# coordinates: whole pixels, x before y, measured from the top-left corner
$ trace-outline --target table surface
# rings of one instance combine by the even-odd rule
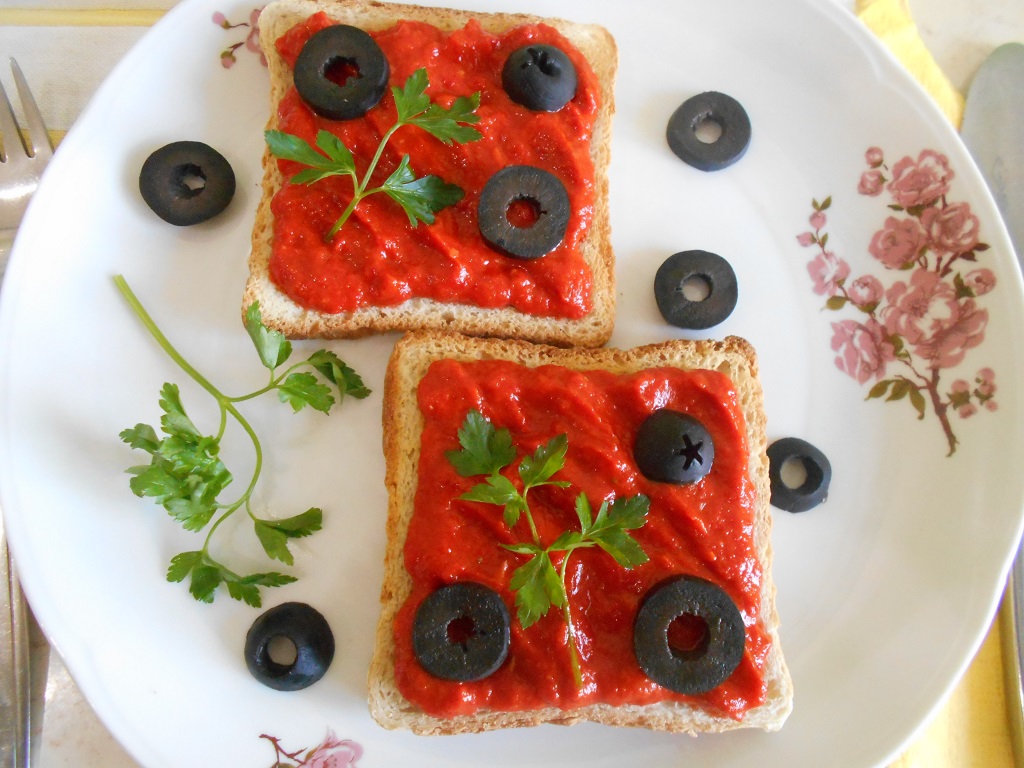
[[[58,137],[72,125],[92,94],[116,63],[177,0],[1,0],[0,5],[0,52],[18,60],[32,87],[48,125]],[[1005,702],[1000,661],[1002,641],[997,622],[953,696],[895,765],[899,768],[933,768],[937,766],[985,766],[989,768],[1013,765],[1010,732],[1004,713]],[[924,45],[956,90],[965,93],[978,66],[993,48],[1007,41],[1024,42],[1024,0],[895,0],[907,3]],[[81,697],[58,658],[50,660],[39,767],[130,768],[137,765],[111,737]],[[0,68],[0,80],[11,93],[14,87],[5,66]],[[821,0],[856,10],[857,0]],[[39,636],[35,642],[45,649],[45,640]]]

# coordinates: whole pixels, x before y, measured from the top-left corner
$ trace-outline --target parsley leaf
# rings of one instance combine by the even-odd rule
[[[323,512],[317,507],[284,519],[258,519],[252,512],[250,499],[263,466],[262,447],[253,428],[238,409],[236,404],[276,389],[280,399],[297,411],[307,406],[326,413],[336,401],[333,392],[337,388],[339,400],[347,394],[363,399],[371,393],[358,374],[334,353],[323,349],[279,373],[277,369],[289,359],[293,348],[284,335],[264,325],[257,302],[245,311],[244,325],[264,367],[271,371],[268,385],[244,395],[229,398],[189,365],[162,333],[121,276],[114,277],[115,282],[133,310],[167,354],[215,400],[220,410],[220,426],[216,435],[205,435],[186,413],[177,384],[165,383],[160,391],[160,433],[148,424],[140,423],[119,433],[122,442],[149,455],[150,463],[128,467],[130,489],[138,496],[150,498],[162,507],[189,532],[209,528],[202,549],[175,554],[168,567],[167,578],[171,583],[189,580],[189,590],[195,599],[212,603],[217,589],[223,585],[230,596],[259,608],[261,588],[272,588],[296,581],[294,577],[272,571],[241,576],[209,556],[210,539],[222,521],[243,507],[252,521],[255,535],[269,558],[293,565],[293,557],[287,545],[293,539],[307,536],[321,529]],[[228,416],[234,419],[251,440],[256,458],[254,473],[241,497],[223,504],[218,497],[234,478],[218,456]]]
[[[460,475],[464,477],[494,474],[512,462],[516,456],[509,430],[504,428],[496,430],[490,421],[477,410],[470,410],[458,432],[458,439],[463,451],[446,451],[446,457]]]
[[[511,530],[523,516],[529,525],[533,540],[501,547],[530,559],[513,571],[509,585],[515,594],[518,619],[524,630],[547,614],[552,606],[562,609],[569,633],[570,660],[577,687],[583,683],[566,586],[566,574],[571,553],[578,549],[599,547],[628,570],[649,560],[641,545],[627,532],[642,527],[646,522],[650,504],[646,496],[639,495],[604,501],[595,516],[588,498],[582,493],[576,497],[575,508],[581,530],[565,530],[550,545],[543,546],[526,497],[531,488],[548,485],[564,488],[570,483],[552,479],[565,465],[569,441],[565,434],[557,435],[520,460],[518,471],[523,488],[521,492],[502,472],[515,458],[516,452],[508,429],[497,430],[478,410],[470,410],[457,434],[463,450],[446,452],[446,458],[460,475],[466,477],[485,475],[486,479],[458,497],[463,500],[504,506],[504,523]],[[552,555],[561,555],[561,568],[556,568]]]
[[[391,87],[397,113],[397,122],[384,133],[373,158],[360,179],[352,153],[335,135],[321,129],[317,134],[314,147],[300,137],[280,131],[268,130],[264,135],[269,151],[276,157],[298,163],[307,167],[291,177],[290,182],[297,184],[312,184],[329,177],[346,175],[351,177],[354,189],[352,200],[326,235],[325,240],[330,241],[343,226],[362,199],[372,194],[383,192],[403,208],[413,228],[422,222],[428,225],[434,222],[436,213],[458,202],[465,195],[461,188],[432,175],[417,178],[410,166],[410,156],[403,155],[395,169],[381,186],[370,188],[369,184],[386,145],[395,131],[406,125],[418,127],[447,145],[479,140],[483,134],[471,126],[480,120],[474,111],[479,107],[480,93],[455,98],[448,108],[432,102],[426,91],[430,83],[426,69],[420,68],[409,77],[401,88]]]

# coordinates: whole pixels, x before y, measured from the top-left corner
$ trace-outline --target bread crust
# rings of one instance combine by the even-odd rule
[[[780,646],[774,584],[771,577],[771,524],[765,414],[755,352],[748,342],[735,336],[721,341],[671,341],[629,349],[561,349],[519,341],[478,339],[456,334],[422,332],[407,334],[396,345],[385,376],[383,412],[383,446],[386,462],[386,484],[389,498],[385,571],[374,654],[369,672],[369,708],[374,719],[387,729],[405,728],[422,735],[454,734],[551,723],[566,725],[586,721],[694,734],[752,727],[772,731],[781,727],[792,708],[792,683]],[[507,360],[531,367],[552,363],[578,370],[605,370],[623,374],[654,367],[670,366],[682,369],[716,369],[732,379],[746,420],[750,454],[749,473],[756,491],[754,542],[763,571],[759,619],[772,642],[765,664],[766,698],[763,704],[746,712],[740,721],[689,704],[673,702],[629,706],[591,705],[568,711],[554,707],[520,712],[485,711],[451,718],[431,717],[405,699],[395,683],[393,621],[412,589],[412,581],[404,566],[403,553],[407,528],[413,513],[423,418],[417,406],[416,388],[432,362],[441,359],[464,361],[487,359]]]
[[[525,14],[481,13],[366,0],[277,0],[260,12],[260,42],[267,60],[271,83],[269,129],[277,129],[277,105],[292,83],[292,72],[276,50],[274,42],[293,25],[322,10],[334,21],[354,25],[369,31],[386,28],[401,19],[421,20],[445,31],[460,29],[473,18],[489,32],[500,32],[524,24],[543,23],[555,28],[575,45],[593,67],[601,92],[601,105],[593,130],[590,149],[595,171],[593,217],[580,251],[593,274],[592,310],[579,320],[531,315],[512,308],[494,309],[415,298],[394,306],[369,306],[337,315],[304,308],[280,291],[270,278],[269,267],[275,227],[270,202],[284,182],[275,158],[265,149],[263,159],[262,197],[257,209],[249,261],[249,276],[244,290],[242,312],[254,301],[259,301],[264,322],[292,338],[350,338],[383,332],[424,329],[451,330],[473,335],[520,338],[562,346],[600,346],[610,338],[615,323],[615,277],[608,205],[608,182],[615,79],[618,57],[614,39],[603,27]]]

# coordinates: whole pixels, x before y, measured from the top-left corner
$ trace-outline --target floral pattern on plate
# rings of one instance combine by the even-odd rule
[[[214,23],[226,30],[231,30],[243,28],[248,28],[249,32],[244,40],[231,44],[220,53],[220,62],[225,69],[229,69],[237,62],[236,51],[242,48],[258,55],[262,64],[266,67],[267,61],[260,47],[258,19],[262,8],[254,8],[250,13],[248,22],[231,23],[222,12],[215,12],[211,18]]]
[[[888,215],[871,239],[867,250],[884,273],[853,275],[850,263],[828,248],[829,235],[826,229],[832,197],[812,201],[811,230],[797,235],[798,244],[815,251],[807,266],[815,294],[826,296],[825,308],[837,312],[854,310],[853,316],[832,322],[832,347],[837,368],[863,384],[873,381],[866,398],[909,402],[923,421],[929,412],[940,421],[951,456],[959,445],[950,414],[967,419],[982,409],[996,411],[994,369],[982,366],[970,381],[961,377],[947,383],[950,371],[963,363],[969,352],[983,344],[989,315],[982,298],[997,286],[994,271],[978,262],[989,246],[980,240],[979,221],[968,203],[950,199],[951,183],[955,175],[945,154],[926,148],[917,157],[905,156],[889,167],[881,149],[873,146],[864,154],[868,168],[861,175],[856,191],[863,196],[887,198]],[[886,283],[879,277],[892,274]]]
[[[290,752],[283,747],[279,738],[266,734],[261,734],[260,738],[265,739],[273,745],[275,752],[275,761],[270,768],[358,768],[357,763],[363,752],[362,747],[356,742],[346,739],[340,739],[329,729],[323,741],[317,746],[311,749],[301,748]]]

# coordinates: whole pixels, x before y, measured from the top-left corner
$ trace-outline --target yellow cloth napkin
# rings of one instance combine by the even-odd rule
[[[1009,727],[1000,625],[997,621],[959,684],[934,719],[891,768],[1008,768],[1014,765],[1013,744]],[[965,98],[950,83],[924,44],[911,15],[907,0],[857,0],[856,11],[859,17],[887,46],[933,97],[954,126],[960,128]]]

